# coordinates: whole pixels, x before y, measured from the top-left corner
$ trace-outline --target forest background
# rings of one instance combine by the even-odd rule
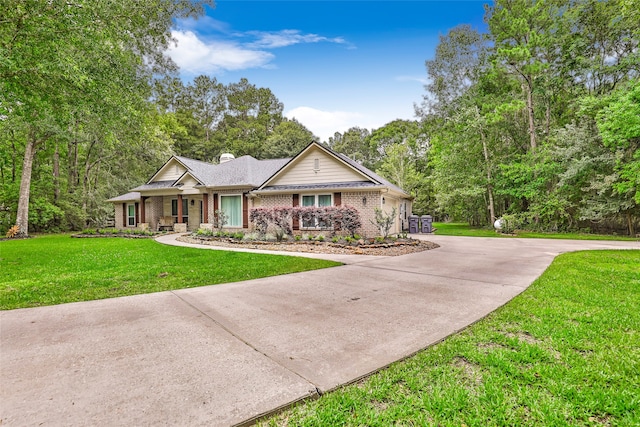
[[[427,78],[421,105],[416,105],[416,120],[397,120],[377,129],[352,128],[323,141],[410,192],[415,197],[414,214],[430,214],[441,220],[463,220],[475,225],[489,225],[502,216],[511,227],[541,231],[592,231],[635,235],[640,223],[640,5],[637,0],[497,0],[486,8],[487,33],[479,33],[469,26],[456,26],[440,39],[434,58],[425,62]],[[30,232],[77,230],[106,224],[114,209],[106,200],[146,181],[173,154],[215,162],[221,153],[248,154],[260,159],[291,157],[316,137],[298,121],[282,117],[284,107],[275,94],[244,79],[225,85],[205,74],[186,84],[178,78],[177,68],[166,55],[174,19],[199,16],[210,2],[195,0],[132,2],[126,0],[57,2],[0,0],[0,161],[0,233],[17,224],[23,236]]]

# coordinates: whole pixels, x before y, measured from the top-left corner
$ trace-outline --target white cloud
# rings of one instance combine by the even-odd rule
[[[313,43],[326,42],[342,44],[348,44],[342,37],[329,38],[315,34],[303,34],[298,30],[282,30],[277,32],[269,32],[255,31],[247,32],[246,34],[257,37],[256,41],[249,44],[248,46],[270,49],[284,47],[304,43]]]
[[[311,107],[301,106],[290,110],[285,113],[286,118],[294,118],[304,125],[314,134],[320,137],[321,141],[328,141],[329,137],[333,136],[335,132],[344,132],[350,128],[356,126],[364,127],[369,129],[377,127],[381,124],[371,122],[371,119],[363,114],[355,112],[339,111],[323,111]]]
[[[183,31],[191,30],[196,32],[200,30],[206,29],[206,31],[210,33],[214,31],[222,33],[228,33],[232,30],[230,24],[213,18],[211,16],[205,15],[206,16],[201,16],[196,19],[192,18],[178,19],[175,24],[175,29]]]
[[[427,77],[423,77],[402,75],[403,76],[397,76],[396,75],[395,80],[401,82],[417,82],[422,84],[423,85],[427,85],[425,84],[429,83],[429,79]]]
[[[172,31],[172,35],[177,43],[169,47],[167,54],[173,59],[183,72],[191,74],[200,74],[223,70],[236,70],[260,67],[266,67],[273,60],[274,55],[265,51],[246,48],[232,42],[224,41],[203,42],[193,31]]]

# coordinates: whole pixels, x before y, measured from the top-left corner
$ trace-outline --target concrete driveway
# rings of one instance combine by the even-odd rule
[[[533,282],[559,253],[584,249],[640,249],[639,242],[600,242],[527,239],[502,239],[431,236],[427,239],[442,245],[439,249],[397,257],[338,257],[349,265],[328,269],[222,285],[88,302],[0,312],[0,424],[4,426],[41,425],[193,425],[224,426],[244,423],[298,400],[314,396],[353,381],[439,341],[474,322],[509,301]]]

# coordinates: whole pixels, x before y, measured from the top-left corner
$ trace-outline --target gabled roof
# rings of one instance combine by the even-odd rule
[[[281,159],[259,160],[247,155],[221,164],[213,164],[202,161],[180,156],[172,156],[150,179],[146,184],[136,187],[135,191],[159,190],[174,187],[179,187],[185,177],[190,176],[202,186],[211,187],[247,187],[254,188],[258,186],[290,160],[289,158]],[[176,161],[187,170],[176,180],[153,181],[172,161]]]
[[[108,200],[114,202],[135,200],[140,198],[140,192],[160,190],[157,194],[163,194],[162,190],[171,190],[172,194],[180,190],[186,177],[190,177],[197,181],[196,187],[237,188],[255,189],[260,192],[275,192],[332,189],[365,189],[386,188],[394,192],[410,197],[406,192],[377,174],[346,156],[316,142],[312,142],[293,158],[259,160],[247,155],[219,164],[213,164],[180,156],[173,156],[160,168],[156,172],[147,183],[135,188],[129,193]],[[301,158],[313,148],[319,149],[355,173],[352,178],[343,182],[293,183],[286,185],[268,185],[295,165],[297,160]],[[168,166],[174,160],[186,170],[179,176],[170,173],[164,174],[165,178],[177,178],[168,180],[154,181]]]
[[[223,187],[244,186],[254,188],[260,186],[266,179],[291,160],[289,159],[258,160],[250,156],[246,155],[224,163],[214,166],[204,180],[202,184],[208,187]]]
[[[182,186],[187,178],[191,178],[197,182],[196,186],[201,186],[202,182],[197,179],[194,174],[190,171],[185,171],[173,184],[173,186],[176,187]]]
[[[172,187],[175,181],[171,180],[169,181],[158,181],[145,184],[142,185],[134,188],[132,191],[140,191],[157,190],[161,189],[170,188]]]
[[[334,151],[328,147],[315,141],[313,141],[299,153],[271,176],[266,179],[258,189],[258,191],[275,191],[284,189],[284,186],[270,186],[269,183],[273,181],[276,177],[285,173],[288,168],[293,167],[297,159],[302,157],[312,148],[318,148],[363,176],[363,182],[335,183],[332,188],[340,188],[340,186],[351,188],[354,187],[370,187],[383,186],[410,197],[405,191],[357,162],[342,154]],[[319,186],[315,186],[308,188],[329,188],[326,183]],[[286,186],[291,188],[301,186]]]
[[[181,163],[182,163],[194,179],[199,182],[204,184],[207,176],[211,174],[217,165],[198,160],[188,158],[180,156],[173,156]],[[178,182],[182,177],[177,180]]]
[[[136,201],[140,200],[140,193],[138,192],[130,192],[125,194],[106,200],[109,202],[119,202]]]

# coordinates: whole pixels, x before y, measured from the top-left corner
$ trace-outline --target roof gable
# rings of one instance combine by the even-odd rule
[[[191,172],[187,171],[177,180],[175,182],[172,186],[186,185],[191,187],[199,185],[203,185],[202,184],[196,177],[195,178]]]
[[[271,177],[264,182],[260,188],[271,186],[314,184],[341,183],[354,182],[352,183],[371,182],[377,184],[377,182],[358,169],[346,162],[334,152],[315,142],[312,142]]]
[[[175,181],[181,177],[188,169],[186,165],[182,162],[176,156],[172,156],[163,166],[159,168],[157,172],[147,181],[147,184],[150,184],[154,182],[169,181]]]

